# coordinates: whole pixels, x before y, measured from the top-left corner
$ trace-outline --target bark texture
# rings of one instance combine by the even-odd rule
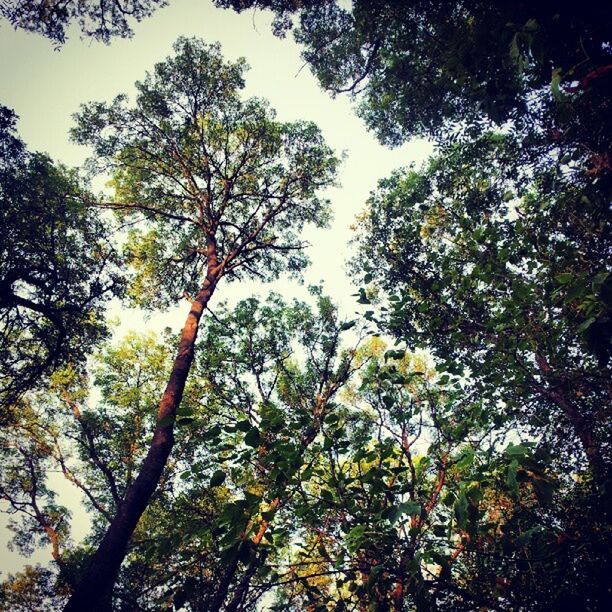
[[[128,542],[151,498],[156,488],[174,444],[174,422],[177,410],[182,398],[185,385],[193,361],[195,344],[201,317],[215,289],[218,279],[217,269],[209,267],[205,282],[192,304],[183,329],[178,349],[167,385],[158,408],[157,425],[147,454],[139,474],[129,488],[96,553],[92,556],[81,580],[65,608],[65,612],[106,612],[111,610],[111,596],[113,586],[126,553]]]

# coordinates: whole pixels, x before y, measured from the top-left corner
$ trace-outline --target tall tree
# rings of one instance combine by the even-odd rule
[[[175,45],[176,55],[157,65],[153,73],[137,84],[138,96],[131,108],[123,95],[110,104],[93,103],[82,108],[74,134],[76,140],[93,145],[97,160],[113,171],[116,199],[107,204],[122,216],[142,221],[143,228],[132,231],[126,252],[136,271],[131,296],[144,306],[153,307],[178,301],[183,296],[193,296],[165,392],[160,402],[152,441],[137,477],[127,490],[119,509],[66,610],[105,609],[129,540],[158,483],[174,442],[174,422],[193,360],[195,343],[201,316],[220,281],[252,277],[270,280],[285,270],[297,272],[306,264],[300,232],[306,223],[325,225],[329,216],[327,201],[316,195],[318,190],[332,183],[338,163],[314,123],[279,123],[266,103],[257,99],[241,100],[238,92],[243,86],[244,60],[233,64],[223,62],[218,45],[208,46],[197,40],[179,39]]]
[[[208,363],[201,364],[209,381],[211,398],[216,398],[224,413],[229,409],[241,415],[235,427],[244,433],[244,447],[236,458],[239,446],[232,444],[233,428],[225,426],[216,435],[232,453],[222,464],[231,466],[229,471],[236,485],[241,485],[244,497],[226,507],[221,517],[223,553],[218,583],[209,607],[215,609],[238,610],[248,601],[252,581],[268,574],[295,532],[291,524],[293,513],[301,506],[298,499],[301,489],[312,477],[311,465],[316,462],[327,428],[325,424],[339,409],[338,397],[356,369],[354,348],[343,347],[343,335],[354,323],[342,323],[332,302],[315,289],[317,308],[313,309],[298,301],[287,308],[277,296],[271,296],[264,305],[250,299],[242,303],[230,315],[211,323],[205,340],[214,349],[205,352],[217,360],[221,357],[233,367],[232,382],[219,377]]]
[[[16,114],[0,106],[0,222],[3,229],[0,240],[0,402],[3,408],[17,400],[25,391],[44,384],[54,369],[71,361],[83,365],[88,351],[106,332],[103,316],[104,303],[111,297],[121,292],[122,283],[118,268],[118,256],[110,240],[110,230],[97,211],[85,203],[93,198],[81,185],[75,172],[53,163],[46,155],[29,153],[15,131]],[[8,418],[9,412],[3,411],[0,420]]]
[[[355,352],[341,347],[349,324],[341,324],[329,299],[317,294],[317,308],[303,302],[287,303],[273,294],[265,302],[251,297],[230,310],[217,307],[214,317],[205,318],[198,343],[202,356],[191,375],[179,413],[177,439],[171,460],[133,536],[113,594],[114,605],[146,610],[157,609],[161,601],[187,601],[198,609],[234,608],[251,594],[251,582],[267,575],[294,535],[291,520],[299,491],[312,477],[309,467],[316,460],[331,417],[340,409],[336,397],[352,375]],[[0,484],[0,498],[9,503],[7,510],[22,521],[12,521],[15,543],[25,552],[36,545],[50,545],[60,571],[55,573],[58,591],[68,591],[79,573],[79,563],[87,550],[102,538],[114,509],[146,455],[146,442],[155,423],[155,397],[170,365],[169,337],[162,345],[153,335],[129,334],[116,345],[105,347],[92,363],[90,382],[69,368],[54,375],[51,393],[37,395],[0,439],[0,446],[7,468]],[[76,546],[69,540],[70,514],[55,503],[49,471],[61,474],[84,495],[84,507],[92,521],[92,532]],[[14,594],[12,581],[4,584]]]

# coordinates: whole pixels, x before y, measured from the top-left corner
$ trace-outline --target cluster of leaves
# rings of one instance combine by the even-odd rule
[[[390,0],[354,0],[349,3],[326,0],[300,2],[277,0],[216,0],[217,5],[240,11],[252,8],[268,8],[277,15],[276,28],[282,32],[293,27],[296,40],[303,46],[303,56],[324,88],[334,94],[348,92],[359,99],[358,112],[384,143],[398,144],[415,135],[427,135],[439,140],[453,124],[472,125],[512,121],[529,125],[541,119],[546,98],[564,98],[563,87],[573,84],[592,85],[606,74],[610,58],[609,34],[610,8],[601,2],[580,6],[572,2],[539,2],[537,6],[520,2],[486,2],[478,0],[451,4],[429,0],[401,3]],[[603,144],[610,127],[606,116],[609,82],[599,89],[599,93],[587,92],[583,103],[595,103],[597,119],[605,124],[590,125],[587,131]]]
[[[276,295],[263,303],[251,298],[231,311],[221,309],[204,327],[199,349],[202,355],[179,412],[176,449],[155,494],[132,539],[129,553],[114,593],[120,605],[132,609],[158,609],[166,600],[177,607],[189,602],[193,609],[212,609],[232,592],[229,588],[270,569],[262,567],[265,559],[287,546],[291,522],[288,515],[272,526],[274,515],[284,509],[303,482],[302,474],[318,451],[313,442],[323,432],[325,419],[335,406],[332,399],[352,374],[354,352],[342,351],[340,337],[345,331],[330,300],[317,293],[317,310],[301,302],[287,305]],[[16,544],[25,554],[41,538],[53,539],[60,572],[57,580],[69,590],[78,579],[79,567],[90,546],[96,546],[146,452],[146,441],[155,422],[156,395],[165,378],[170,357],[167,349],[152,336],[131,334],[117,346],[109,346],[99,355],[90,385],[70,369],[53,377],[57,399],[38,396],[3,434],[3,451],[17,462],[14,469],[6,470],[0,494],[23,521],[13,523]],[[94,523],[90,538],[76,547],[69,539],[70,512],[54,504],[55,495],[47,480],[48,471],[58,471],[81,491]],[[12,452],[16,444],[24,450],[25,464],[21,454]]]
[[[535,444],[533,451],[556,475],[559,487],[555,509],[546,509],[552,491],[533,467],[513,458],[503,478],[512,495],[502,503],[506,512],[502,530],[489,535],[476,557],[461,553],[466,574],[434,605],[458,609],[463,606],[551,608],[577,604],[596,610],[607,599],[599,567],[607,567],[607,555],[596,541],[608,541],[606,506],[610,491],[609,395],[611,332],[609,203],[610,199],[610,8],[602,5],[579,6],[573,3],[460,3],[367,1],[294,3],[257,1],[217,3],[240,11],[248,7],[272,8],[281,29],[295,28],[295,39],[304,46],[303,55],[324,88],[332,93],[349,92],[358,102],[358,112],[383,142],[395,146],[414,136],[432,136],[438,143],[437,155],[423,168],[399,171],[379,184],[358,223],[353,273],[365,283],[359,293],[360,304],[374,304],[364,316],[412,347],[425,347],[436,357],[442,385],[460,376],[462,392],[479,399],[484,420],[496,430],[515,428]],[[535,502],[517,498],[526,470],[535,475]],[[568,579],[580,565],[598,578],[581,586]],[[457,601],[463,587],[485,599]],[[570,542],[581,540],[589,550],[583,555]],[[548,577],[548,585],[536,580],[538,570]],[[495,463],[487,463],[489,477],[495,474]],[[584,509],[584,521],[579,527],[575,519]],[[516,541],[527,547],[517,554]]]
[[[0,107],[0,189],[2,234],[0,240],[0,398],[3,407],[16,400],[25,391],[42,384],[53,370],[71,360],[78,362],[106,332],[102,308],[109,298],[122,292],[122,281],[118,266],[118,256],[110,241],[110,231],[96,210],[86,205],[88,195],[79,182],[75,172],[54,164],[46,155],[29,153],[15,133],[16,115],[8,109]]]
[[[133,34],[129,24],[130,18],[138,21],[149,16],[158,8],[167,4],[166,0],[59,0],[51,2],[47,0],[1,0],[0,5],[0,14],[10,22],[13,27],[41,34],[58,45],[64,44],[67,37],[66,29],[74,22],[80,29],[83,36],[108,43],[112,37],[128,37]]]
[[[449,598],[456,603],[492,600],[489,594],[466,588],[457,595],[450,582],[451,568],[462,576],[468,571],[459,556],[472,559],[492,545],[501,522],[519,521],[513,502],[521,496],[548,504],[556,487],[540,458],[527,445],[508,445],[503,456],[496,452],[506,433],[492,430],[482,403],[467,396],[457,378],[443,386],[424,358],[396,350],[384,352],[382,340],[370,340],[358,349],[342,350],[342,336],[354,335],[352,324],[340,323],[331,302],[316,291],[317,310],[303,303],[285,304],[279,297],[241,302],[233,311],[219,309],[203,330],[198,363],[179,414],[178,438],[173,458],[133,538],[114,593],[120,608],[149,610],[169,605],[199,609],[249,609],[274,585],[282,609],[302,609],[302,605],[349,607],[351,602],[381,607],[397,601],[398,583],[409,599],[424,607]],[[25,552],[41,536],[55,541],[58,566],[56,593],[66,593],[77,578],[83,557],[102,534],[146,449],[142,444],[155,421],[155,394],[169,364],[169,351],[152,336],[127,336],[119,346],[107,346],[98,358],[91,389],[70,369],[53,377],[58,400],[38,396],[4,437],[8,458],[17,443],[27,459],[7,474],[1,493],[28,524],[14,525],[17,545]],[[54,491],[46,485],[46,472],[55,469],[82,491],[93,520],[92,535],[76,547],[69,539],[69,512],[54,504]],[[516,586],[499,594],[500,601],[521,602]],[[10,602],[23,576],[4,584]],[[517,551],[524,551],[532,536],[526,536]]]
[[[137,85],[138,95],[134,107],[129,107],[125,96],[119,96],[109,105],[94,102],[83,107],[72,135],[79,143],[92,145],[95,155],[91,163],[112,172],[116,201],[107,204],[122,216],[145,221],[129,233],[126,255],[136,272],[130,295],[141,307],[159,307],[179,300],[184,294],[196,295],[214,254],[214,264],[219,263],[219,273],[233,280],[250,276],[270,281],[284,271],[297,272],[307,263],[300,234],[304,224],[326,225],[329,219],[329,203],[316,192],[332,183],[339,162],[325,144],[319,129],[311,122],[282,123],[275,120],[275,114],[265,101],[253,98],[245,101],[239,95],[244,83],[245,60],[230,63],[223,61],[218,44],[209,46],[196,39],[180,38],[175,45],[176,55],[156,65],[154,72]]]
[[[604,410],[610,357],[611,276],[605,264],[610,242],[606,219],[609,190],[582,179],[557,158],[538,167],[517,165],[516,141],[510,136],[489,134],[477,140],[449,145],[421,171],[400,172],[382,182],[371,198],[357,240],[362,256],[353,263],[365,280],[384,289],[389,299],[384,318],[389,328],[413,346],[425,345],[440,359],[442,368],[458,374],[466,368],[472,385],[492,407],[503,401],[507,419],[516,417],[539,433],[546,429],[559,451],[576,437],[567,435],[568,424],[597,469],[603,472],[611,457]]]

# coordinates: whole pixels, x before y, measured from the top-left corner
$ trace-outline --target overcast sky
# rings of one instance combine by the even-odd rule
[[[198,36],[209,42],[220,41],[224,56],[231,61],[244,56],[251,68],[246,75],[246,95],[268,98],[281,120],[311,119],[320,126],[327,141],[339,154],[345,152],[347,157],[340,170],[339,187],[327,190],[335,216],[330,229],[308,231],[309,255],[313,263],[305,275],[305,284],[301,287],[294,281],[282,280],[271,287],[259,284],[220,285],[215,301],[226,298],[231,302],[256,292],[262,294],[273,288],[288,297],[303,297],[306,285],[323,281],[326,292],[333,297],[348,317],[355,309],[354,289],[344,271],[351,234],[349,227],[377,182],[396,168],[421,161],[431,152],[430,145],[418,140],[393,151],[380,145],[352,112],[350,101],[345,97],[334,99],[321,90],[300,57],[299,49],[290,36],[281,41],[271,34],[269,15],[260,11],[238,14],[214,8],[208,0],[170,0],[170,6],[156,11],[153,16],[134,26],[134,37],[127,40],[113,40],[110,45],[80,40],[78,32],[72,30],[69,40],[61,50],[54,50],[52,43],[37,35],[12,31],[4,21],[0,26],[0,103],[15,110],[20,118],[17,128],[30,149],[49,153],[53,158],[71,166],[80,165],[88,155],[87,149],[68,142],[68,131],[72,125],[72,116],[81,103],[94,100],[110,100],[120,93],[133,94],[133,83],[172,52],[172,45],[178,36]],[[147,321],[147,328],[179,327],[186,315],[188,304],[182,303],[169,313],[155,314]],[[120,319],[119,334],[129,329],[143,330],[143,313],[124,310],[114,306],[112,314]],[[9,533],[4,528],[0,542],[0,571],[15,571],[25,562],[15,553],[3,552]],[[32,557],[28,562],[50,560],[49,548]],[[81,536],[86,526],[76,524],[73,530],[76,537]],[[69,491],[67,483],[59,492]]]

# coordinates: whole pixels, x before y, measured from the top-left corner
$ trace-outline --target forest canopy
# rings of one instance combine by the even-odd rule
[[[246,96],[248,58],[228,60],[217,43],[181,35],[167,58],[150,66],[131,91],[80,105],[69,138],[89,151],[84,168],[72,168],[28,148],[16,131],[17,112],[0,106],[0,190],[2,223],[0,271],[0,509],[7,515],[12,549],[25,556],[45,548],[53,560],[10,573],[0,584],[0,609],[88,611],[412,610],[607,610],[610,603],[612,284],[610,225],[611,170],[612,11],[601,3],[447,2],[372,0],[214,0],[212,11],[271,10],[274,35],[292,34],[320,87],[333,96],[348,95],[360,120],[388,148],[427,136],[436,146],[424,164],[405,164],[374,184],[355,221],[345,260],[355,294],[341,297],[325,284],[309,286],[305,298],[289,298],[265,287],[277,278],[301,279],[318,244],[308,244],[309,229],[330,226],[342,161],[313,120],[281,120],[268,100]],[[11,24],[64,45],[71,23],[88,37],[112,45],[165,1],[0,3]],[[132,306],[150,314],[182,308],[182,327],[117,333],[108,305],[120,317]],[[231,300],[231,285],[257,286],[257,295]],[[61,477],[81,500],[76,511],[57,483]],[[105,190],[97,195],[84,175],[105,179]],[[84,515],[91,526],[84,538],[74,536]]]

